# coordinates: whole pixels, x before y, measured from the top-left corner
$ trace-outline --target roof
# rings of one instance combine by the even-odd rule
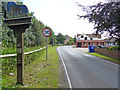
[[[77,38],[78,37],[82,34],[77,34]]]
[[[115,42],[115,39],[114,38],[110,39],[112,38],[108,38],[104,39],[105,41],[106,42]]]
[[[101,35],[99,34],[84,34],[86,35],[90,38],[101,38]]]
[[[99,34],[84,34],[85,35],[86,35],[90,38],[101,38],[101,35]],[[81,35],[83,34],[81,34],[77,34],[77,38],[78,37]]]

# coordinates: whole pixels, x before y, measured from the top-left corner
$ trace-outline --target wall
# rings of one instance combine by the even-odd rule
[[[118,59],[119,61],[120,59],[120,50],[111,50],[100,48],[95,48],[95,52],[99,53],[103,55],[107,56]]]

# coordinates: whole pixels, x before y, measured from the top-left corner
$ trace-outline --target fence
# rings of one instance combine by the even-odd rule
[[[102,48],[95,48],[95,52],[99,53],[103,55],[107,56],[120,60],[120,50],[110,50]]]
[[[17,54],[7,54],[7,55],[0,55],[0,58],[4,58],[2,59],[2,72],[3,74],[8,74],[14,71],[17,65],[17,59],[16,59]],[[30,64],[33,60],[35,60],[36,58],[39,58],[38,56],[40,56],[40,54],[42,54],[42,52],[38,52],[38,51],[44,50],[46,47],[44,47],[33,51],[27,52],[23,54],[25,55],[24,63],[26,65],[26,64]],[[36,52],[37,52],[37,53]]]
[[[43,47],[43,48],[32,51],[24,53],[24,55],[27,55],[32,53],[37,52],[46,48],[47,47]],[[16,54],[8,54],[6,55],[0,55],[0,58],[9,57],[14,57],[18,55]]]

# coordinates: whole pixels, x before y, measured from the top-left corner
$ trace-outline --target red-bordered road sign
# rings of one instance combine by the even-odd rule
[[[51,34],[51,30],[49,28],[45,28],[43,31],[43,35],[46,37],[49,37]]]

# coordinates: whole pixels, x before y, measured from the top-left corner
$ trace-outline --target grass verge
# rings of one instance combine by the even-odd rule
[[[105,56],[98,53],[87,53],[97,57],[99,57],[106,60],[110,61],[114,63],[120,64],[120,60],[115,59],[110,57]]]
[[[48,60],[46,60],[46,55],[45,50],[43,51],[41,55],[37,56],[39,57],[35,59],[37,60],[32,61],[30,64],[25,66],[24,73],[24,86],[16,86],[17,76],[16,74],[18,73],[14,72],[12,73],[15,75],[11,76],[12,75],[3,76],[4,79],[2,80],[5,80],[3,86],[5,88],[58,88],[59,86],[59,82],[58,78],[59,80],[58,69],[58,56],[56,52],[56,50],[57,46],[53,47],[49,47],[48,50]]]

